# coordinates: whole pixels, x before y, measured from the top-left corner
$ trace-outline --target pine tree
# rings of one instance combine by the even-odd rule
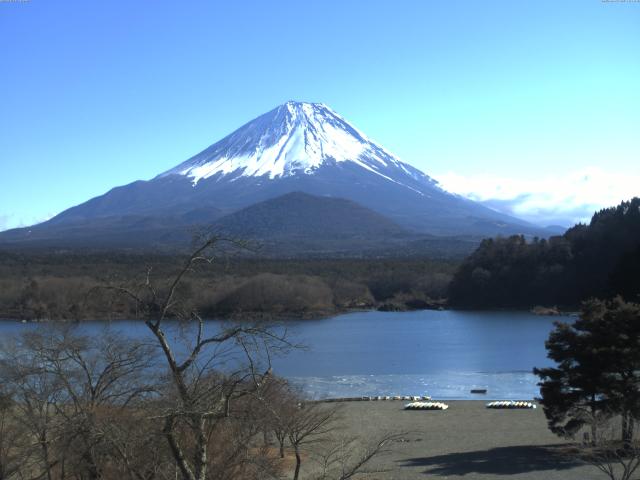
[[[620,297],[608,302],[593,300],[584,303],[580,318],[572,324],[557,323],[546,344],[549,358],[557,363],[557,367],[534,369],[534,373],[540,377],[541,401],[550,429],[558,435],[571,436],[586,425],[591,428],[592,441],[596,438],[598,421],[619,414],[622,420],[622,439],[626,444],[632,440],[634,420],[640,418],[640,305],[624,302]]]

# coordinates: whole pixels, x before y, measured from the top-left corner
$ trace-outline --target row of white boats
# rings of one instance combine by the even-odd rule
[[[351,397],[336,398],[321,400],[325,402],[368,401],[410,401],[403,407],[407,410],[446,410],[450,407],[442,402],[434,402],[430,396],[422,395],[424,396],[373,396]],[[486,404],[486,407],[492,409],[535,409],[536,405],[533,402],[523,401],[503,400],[505,401],[492,401]]]
[[[392,400],[401,401],[430,401],[432,397],[428,396],[364,396],[360,397],[354,397],[332,398],[321,400],[327,402],[335,402],[358,401],[394,401]]]
[[[535,409],[536,407],[535,403],[524,401],[493,401],[486,404],[486,407],[492,409]],[[429,401],[425,402],[419,401],[415,401],[405,405],[405,410],[446,410],[450,407],[442,402],[433,402]]]
[[[524,401],[494,401],[487,404],[487,408],[498,409],[535,409],[536,407],[535,403]]]
[[[413,402],[405,405],[405,410],[445,410],[449,408],[447,404],[440,402]]]

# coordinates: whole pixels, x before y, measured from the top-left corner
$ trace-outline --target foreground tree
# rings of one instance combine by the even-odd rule
[[[179,472],[184,480],[205,480],[209,475],[209,467],[226,463],[209,456],[221,452],[215,445],[223,431],[230,432],[242,422],[232,424],[231,420],[247,415],[245,399],[254,396],[270,373],[270,355],[274,349],[288,348],[284,330],[277,331],[263,324],[230,324],[220,328],[217,324],[208,329],[198,312],[188,308],[186,298],[181,298],[180,289],[185,277],[196,268],[213,262],[215,249],[228,242],[220,237],[213,236],[204,240],[190,256],[168,285],[154,285],[150,269],[143,284],[132,288],[119,287],[107,287],[124,295],[135,302],[136,308],[161,350],[168,372],[160,414],[156,417],[162,421],[162,431]],[[233,443],[239,450],[248,451],[247,441]],[[250,429],[241,433],[250,437],[257,432]],[[172,335],[181,338],[181,342],[171,342]],[[218,472],[215,477],[225,478]],[[166,324],[169,319],[178,321],[170,323]],[[235,455],[239,452],[235,450],[229,454]],[[177,327],[180,335],[175,335]]]
[[[24,467],[25,459],[21,454],[21,445],[24,441],[25,436],[25,432],[17,422],[13,410],[15,407],[10,395],[0,390],[0,480],[8,479],[19,473]]]
[[[302,455],[303,451],[317,444],[327,440],[327,436],[336,428],[336,423],[338,420],[339,409],[333,406],[329,406],[318,403],[308,403],[310,404],[299,403],[295,409],[291,413],[286,429],[288,438],[294,451],[296,462],[293,480],[298,480],[302,463]]]
[[[591,464],[611,480],[632,480],[640,467],[640,442],[635,433],[631,440],[624,442],[620,440],[621,434],[621,424],[613,418],[600,423],[597,436],[592,442],[575,445],[571,451],[574,457],[580,460]]]
[[[583,304],[580,318],[572,324],[557,323],[546,344],[549,357],[557,363],[557,367],[551,368],[533,369],[540,378],[541,400],[550,428],[554,433],[564,436],[572,436],[585,426],[591,429],[591,443],[598,439],[597,425],[610,417],[619,416],[621,420],[620,440],[629,445],[633,439],[635,419],[639,418],[640,408],[640,306],[617,298],[611,301],[592,300]]]
[[[180,476],[179,466],[167,442],[166,416],[175,414],[174,436],[192,461],[197,453],[189,425],[176,410],[180,400],[172,384],[153,363],[158,357],[147,343],[134,341],[108,332],[88,338],[70,329],[59,329],[42,329],[24,334],[2,346],[0,358],[0,383],[4,388],[0,403],[0,479],[100,479],[161,480]],[[207,423],[205,433],[207,439],[207,475],[220,480],[269,478],[279,473],[279,464],[269,452],[255,448],[260,423],[257,417],[259,402],[250,395],[240,396],[239,391],[246,387],[239,386],[232,402],[227,400],[221,409],[214,402],[227,377],[211,372],[189,383],[192,397],[202,394],[203,405],[193,405],[193,409],[200,408],[219,409],[220,415]]]
[[[2,356],[0,360],[0,382],[6,389],[6,399],[12,403],[11,411],[15,423],[21,425],[24,436],[33,439],[18,450],[23,467],[31,471],[34,476],[52,479],[52,471],[64,462],[64,451],[58,447],[64,422],[62,417],[56,414],[57,405],[62,403],[62,385],[51,373],[47,372],[35,354],[24,347],[23,338],[2,344]]]
[[[284,380],[275,377],[269,379],[260,395],[263,406],[261,417],[262,425],[276,438],[280,457],[285,459],[285,448],[289,446],[295,458],[293,479],[308,478],[315,480],[346,480],[356,476],[381,471],[379,470],[366,470],[372,460],[390,451],[391,445],[405,434],[389,432],[363,440],[354,436],[346,436],[341,431],[342,423],[341,406],[331,403],[305,401],[303,397]],[[302,474],[302,465],[304,457],[312,460],[311,473]]]
[[[402,439],[405,433],[394,433],[388,432],[376,438],[365,441],[359,438],[339,435],[332,435],[324,440],[316,450],[312,452],[312,457],[319,467],[319,473],[312,477],[315,480],[347,480],[362,475],[379,473],[385,470],[378,468],[369,469],[369,464],[376,458],[391,452],[393,443]]]
[[[139,408],[144,400],[156,390],[151,367],[153,356],[149,346],[109,332],[97,337],[81,336],[68,327],[27,332],[4,346],[0,366],[0,381],[10,389],[13,406],[13,420],[22,426],[25,437],[33,439],[28,448],[20,448],[23,464],[30,464],[26,470],[36,477],[61,478],[71,475],[89,479],[103,478],[105,469],[117,462],[125,466],[118,450],[114,449],[114,438],[111,434],[117,427],[124,414]]]

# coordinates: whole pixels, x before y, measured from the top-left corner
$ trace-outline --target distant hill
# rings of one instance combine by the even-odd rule
[[[349,200],[311,195],[300,192],[293,192],[279,197],[261,202],[224,217],[213,224],[213,230],[236,237],[252,241],[261,248],[260,253],[272,256],[364,256],[403,256],[424,254],[428,253],[437,256],[456,256],[470,252],[476,243],[469,239],[447,239],[410,232],[384,216]]]
[[[209,232],[249,242],[250,250],[238,253],[245,256],[288,257],[395,257],[424,256],[440,258],[464,257],[478,245],[479,239],[475,237],[442,237],[412,232],[380,214],[349,200],[311,195],[300,192],[293,192],[258,203],[221,217],[219,211],[203,209],[178,216],[154,217],[129,216],[100,218],[89,222],[64,222],[44,229],[32,228],[9,231],[0,240],[0,249],[11,250],[36,249],[59,250],[104,250],[147,251],[151,248],[160,252],[190,249],[194,234]],[[206,224],[194,223],[207,214],[211,220]]]
[[[214,226],[240,235],[263,239],[293,238],[297,237],[314,238],[323,241],[334,239],[359,239],[365,241],[372,238],[381,239],[393,237],[407,237],[408,231],[382,215],[349,200],[311,195],[300,192],[293,192],[276,198],[257,203],[222,218],[214,223]]]
[[[610,297],[621,294],[627,301],[640,301],[640,198],[634,198],[615,207],[604,209],[594,214],[589,225],[578,224],[561,236],[529,241],[520,236],[484,240],[474,253],[467,258],[454,277],[449,290],[449,299],[452,305],[466,307],[532,307],[536,305],[553,305],[575,307],[583,300],[593,297]]]

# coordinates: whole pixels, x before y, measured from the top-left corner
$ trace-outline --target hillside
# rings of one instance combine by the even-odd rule
[[[371,237],[380,239],[409,236],[408,232],[387,218],[354,202],[345,199],[315,196],[299,192],[293,192],[279,197],[255,204],[225,217],[215,222],[214,226],[240,235],[258,239],[301,238],[317,239],[319,241],[344,238],[361,240],[365,242]]]
[[[588,225],[578,224],[561,236],[529,241],[520,236],[484,240],[475,252],[466,259],[455,275],[449,289],[449,301],[453,306],[481,308],[528,308],[538,305],[555,305],[574,308],[583,300],[593,297],[610,297],[621,294],[626,300],[637,301],[640,291],[640,198],[634,198],[615,207],[604,209],[594,214]]]

